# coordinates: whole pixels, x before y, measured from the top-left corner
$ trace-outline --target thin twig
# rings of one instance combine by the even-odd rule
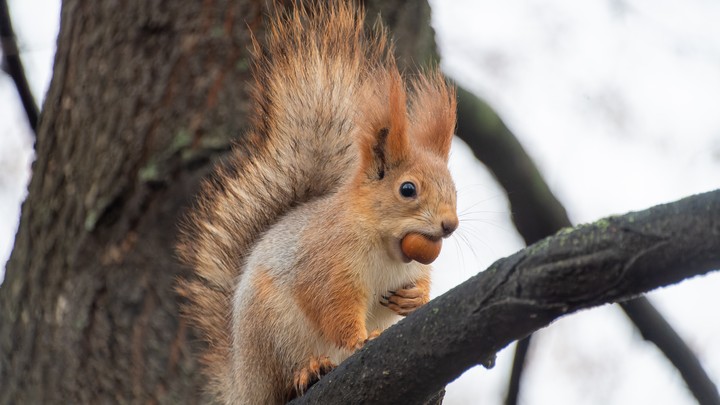
[[[29,86],[22,63],[11,22],[8,6],[6,0],[0,0],[0,43],[3,55],[3,66],[15,84],[28,119],[30,126],[34,133],[37,133],[38,118],[39,114],[38,108]]]
[[[647,340],[652,341],[675,366],[683,377],[699,404],[708,405],[720,405],[720,395],[717,388],[704,371],[699,361],[684,341],[652,305],[648,300],[633,300],[620,304],[628,317],[637,325],[643,337]]]
[[[511,375],[509,380],[507,393],[506,394],[505,405],[515,405],[518,401],[520,389],[520,382],[525,362],[531,341],[533,335],[528,335],[528,336],[518,341],[517,342],[513,359],[513,363],[511,371]]]

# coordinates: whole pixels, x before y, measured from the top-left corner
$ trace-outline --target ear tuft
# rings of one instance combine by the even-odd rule
[[[456,124],[456,111],[457,105],[455,88],[447,83],[439,70],[435,69],[430,72],[422,74],[413,80],[410,109],[411,132],[420,145],[439,156],[444,160],[448,160],[450,147]]]
[[[410,147],[407,132],[407,98],[402,78],[394,65],[390,65],[378,70],[377,74],[372,74],[363,89],[363,104],[357,118],[359,130],[359,141],[361,157],[361,168],[370,178],[383,179],[386,171],[398,165],[407,159]]]

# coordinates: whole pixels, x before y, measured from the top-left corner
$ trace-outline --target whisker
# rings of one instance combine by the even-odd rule
[[[470,239],[466,236],[468,235],[463,235],[463,240],[467,248],[470,252],[472,256],[474,267],[473,265],[473,269],[475,269],[480,261],[480,258],[475,246],[470,242]],[[479,242],[483,243],[482,241]],[[469,266],[464,266],[467,267]]]
[[[493,221],[492,219],[472,218],[464,218],[460,220],[460,225],[467,224],[469,225],[464,227],[466,229],[471,229],[475,228],[478,224],[487,225],[493,228],[504,232],[505,233],[515,233],[514,228],[507,227],[505,221],[499,221],[501,220]]]
[[[485,199],[483,200],[475,201],[473,204],[467,207],[463,207],[462,211],[460,212],[465,212],[473,209],[482,204],[486,203],[491,199]]]

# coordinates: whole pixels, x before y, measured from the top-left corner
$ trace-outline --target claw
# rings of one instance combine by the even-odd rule
[[[316,357],[314,356],[309,359],[307,366],[304,367],[296,371],[294,377],[293,381],[294,395],[291,397],[301,396],[314,384],[323,376],[331,371],[335,368],[335,364],[332,363],[328,356],[322,356]]]
[[[379,336],[381,332],[379,329],[375,329],[369,334],[367,339],[365,339],[365,343],[369,342],[370,340],[374,339]]]

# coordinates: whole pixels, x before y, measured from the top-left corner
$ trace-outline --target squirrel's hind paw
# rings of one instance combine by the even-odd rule
[[[364,343],[366,343],[374,339],[380,335],[382,331],[380,329],[376,329],[371,332],[370,333]]]
[[[298,397],[302,395],[323,376],[331,371],[337,366],[326,356],[312,356],[306,366],[296,371],[294,375],[293,387],[295,391],[293,397]]]

